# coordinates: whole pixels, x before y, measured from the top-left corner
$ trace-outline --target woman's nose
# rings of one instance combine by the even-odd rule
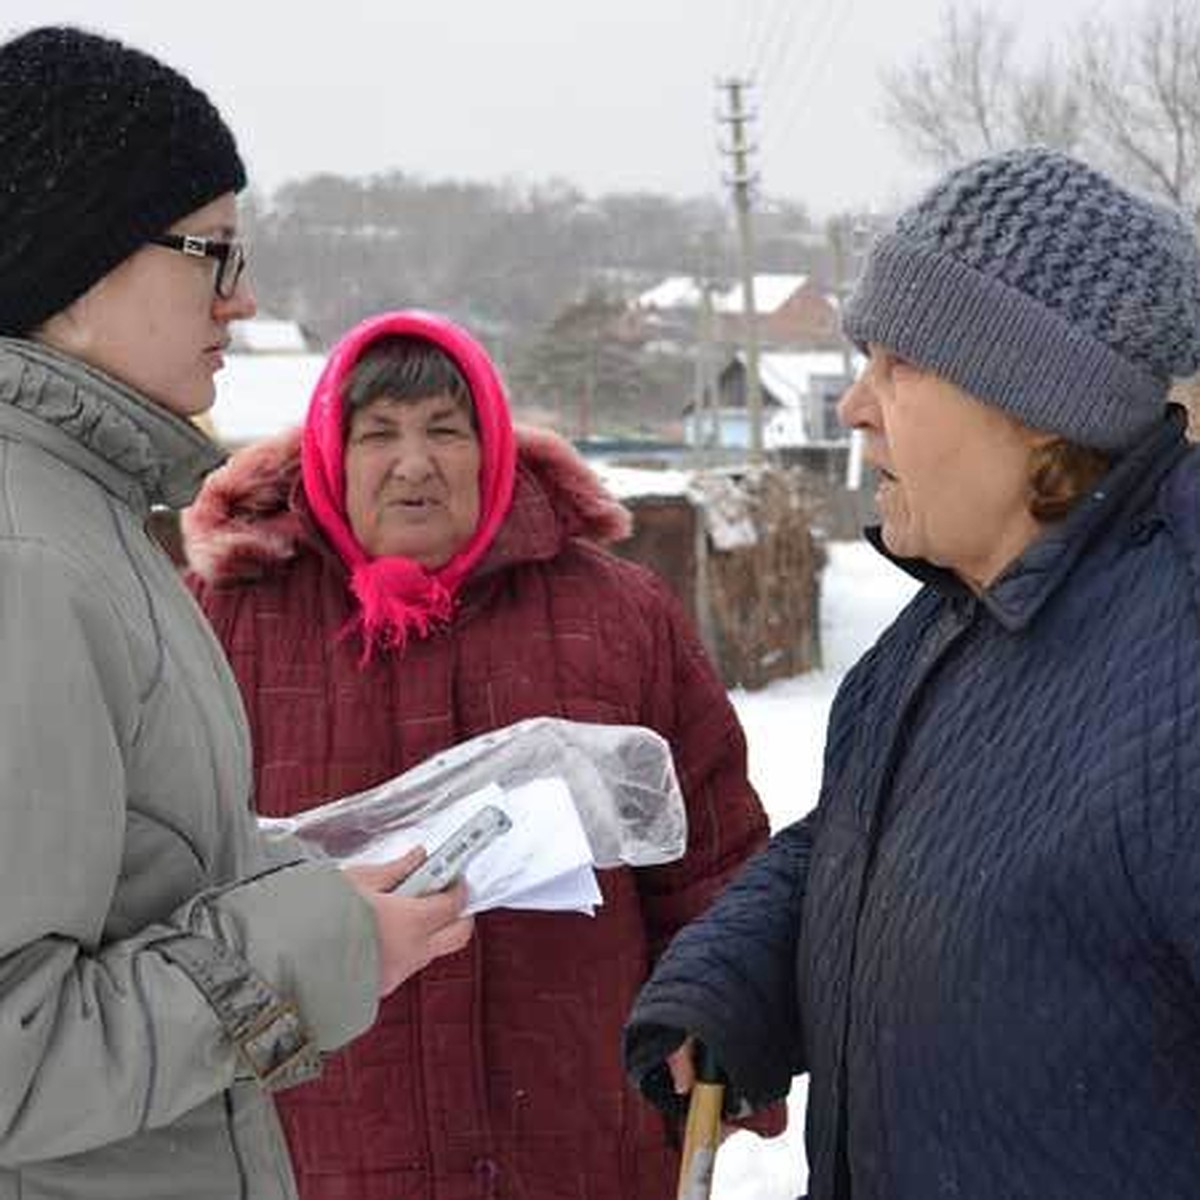
[[[239,279],[232,295],[228,297],[214,296],[214,312],[220,322],[251,319],[257,312],[257,300],[248,276],[248,272],[244,272]]]
[[[871,427],[878,423],[876,417],[878,409],[876,398],[864,371],[843,394],[838,402],[837,409],[839,422],[848,429]]]
[[[400,438],[395,447],[389,473],[395,478],[410,481],[419,481],[433,474],[433,462],[427,441],[422,436]]]

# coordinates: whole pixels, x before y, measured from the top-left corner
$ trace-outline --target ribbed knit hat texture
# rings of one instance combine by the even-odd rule
[[[1170,381],[1200,370],[1200,255],[1194,234],[1180,213],[1129,192],[1090,167],[1060,152],[1034,146],[986,157],[949,174],[900,217],[892,230],[876,242],[843,317],[846,334],[861,346],[873,342],[942,375],[979,398],[1003,408],[1032,426],[1108,452],[1126,448],[1162,416]]]
[[[69,304],[145,242],[197,208],[245,185],[245,172],[232,135],[207,97],[175,70],[117,41],[70,27],[44,27],[0,45],[0,335],[21,336]]]

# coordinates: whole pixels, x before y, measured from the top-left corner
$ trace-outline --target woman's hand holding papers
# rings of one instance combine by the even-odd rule
[[[442,892],[417,898],[397,897],[390,891],[424,861],[426,851],[418,847],[398,858],[385,863],[345,867],[345,872],[371,906],[375,917],[379,953],[380,995],[385,996],[435,959],[462,949],[469,941],[473,931],[473,919],[462,915],[467,900],[465,887],[461,882]]]

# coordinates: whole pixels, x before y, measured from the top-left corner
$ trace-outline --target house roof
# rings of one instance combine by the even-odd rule
[[[814,380],[820,377],[845,380],[846,360],[840,351],[803,351],[799,352],[764,352],[759,355],[759,375],[762,385],[786,407],[799,410],[813,390]],[[856,372],[861,364],[861,354],[851,353],[851,371]],[[744,364],[746,356],[739,351],[734,358]]]
[[[634,306],[641,309],[674,310],[682,309],[693,311],[700,307],[701,291],[697,278],[686,275],[668,276],[654,287],[641,293],[634,301]],[[754,276],[755,305],[757,313],[768,314],[777,310],[790,299],[793,294],[808,282],[809,276],[802,274],[761,273]],[[740,282],[724,290],[716,292],[713,299],[714,311],[725,314],[741,314],[744,310],[743,290]]]
[[[634,301],[634,307],[642,309],[683,309],[694,310],[699,307],[701,294],[697,279],[691,276],[678,275],[667,277],[654,287],[639,294]]]
[[[754,278],[755,310],[760,314],[773,313],[781,307],[802,287],[808,282],[808,276],[803,274],[757,274]],[[714,298],[714,308],[718,313],[731,314],[742,314],[745,309],[743,289],[740,282]]]
[[[233,351],[243,353],[282,353],[303,354],[308,352],[309,348],[302,329],[297,322],[264,315],[260,315],[250,319],[234,321],[230,326]]]

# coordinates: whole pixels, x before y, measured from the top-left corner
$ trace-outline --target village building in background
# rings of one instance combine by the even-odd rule
[[[805,274],[759,273],[754,280],[756,323],[760,346],[797,349],[835,349],[841,346],[837,298],[821,289],[811,276]],[[660,344],[691,347],[702,339],[703,284],[696,276],[672,275],[634,297],[629,310],[638,317],[649,339]],[[741,283],[729,287],[712,289],[710,300],[714,320],[708,337],[718,346],[742,345],[746,332],[745,305]]]
[[[764,351],[759,358],[759,380],[764,409],[764,445],[767,450],[828,444],[842,446],[848,439],[848,433],[838,422],[836,409],[838,401],[861,366],[861,354],[838,350]],[[685,405],[685,439],[689,445],[745,450],[751,445],[747,411],[747,369],[745,353],[738,351],[723,364],[703,404],[693,400]]]
[[[216,401],[204,420],[207,431],[224,445],[232,449],[303,423],[309,398],[325,362],[325,355],[316,349],[313,340],[297,322],[262,313],[253,319],[231,323],[231,344],[225,356],[225,366],[216,376]]]

